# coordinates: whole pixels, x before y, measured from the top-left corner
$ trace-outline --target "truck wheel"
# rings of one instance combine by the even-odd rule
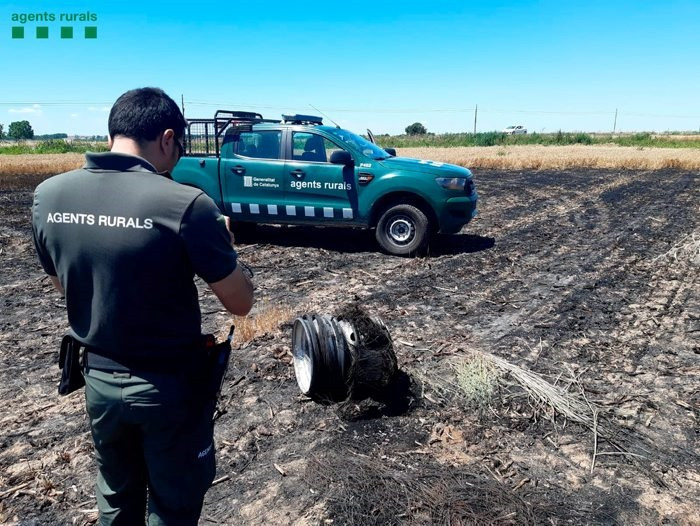
[[[414,206],[406,204],[400,204],[391,207],[384,211],[377,224],[375,237],[382,249],[393,255],[408,256],[419,255],[423,253],[427,247],[429,239],[429,222],[426,216],[421,210]]]

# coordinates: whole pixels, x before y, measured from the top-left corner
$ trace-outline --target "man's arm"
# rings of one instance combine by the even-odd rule
[[[50,278],[54,286],[57,290],[62,296],[65,296],[65,292],[57,276],[49,275]]]
[[[208,284],[217,297],[223,305],[231,314],[242,316],[248,314],[252,308],[253,302],[253,286],[250,280],[242,271],[240,265],[237,265],[234,271],[222,280]]]
[[[180,235],[185,243],[190,261],[196,274],[206,282],[226,309],[231,313],[237,315],[245,315],[251,310],[253,302],[253,287],[251,281],[246,277],[237,261],[237,255],[232,243],[233,237],[228,227],[230,221],[222,215],[213,200],[202,192],[190,205],[181,222]]]

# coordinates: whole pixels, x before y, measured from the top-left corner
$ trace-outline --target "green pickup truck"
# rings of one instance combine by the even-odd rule
[[[278,224],[350,226],[376,229],[376,238],[381,248],[390,254],[408,256],[424,253],[433,232],[456,233],[475,216],[478,197],[471,172],[465,168],[440,162],[397,157],[393,149],[382,149],[374,143],[339,127],[323,125],[321,118],[308,115],[284,115],[282,121],[265,119],[258,113],[218,110],[213,119],[189,119],[184,142],[185,154],[172,172],[173,180],[199,188],[208,194],[234,222]]]

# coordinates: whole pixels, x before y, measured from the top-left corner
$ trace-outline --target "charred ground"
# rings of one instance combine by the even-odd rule
[[[700,182],[697,174],[677,171],[479,172],[480,214],[462,234],[437,238],[428,258],[400,259],[378,253],[370,232],[337,229],[261,227],[240,241],[240,257],[255,270],[259,309],[282,304],[295,313],[334,314],[351,300],[383,319],[393,335],[399,365],[410,377],[404,405],[369,403],[322,407],[299,396],[290,364],[290,323],[237,348],[223,398],[229,412],[218,421],[216,432],[220,480],[207,495],[201,524],[688,524],[697,523],[700,500],[698,449],[700,318]],[[60,399],[56,394],[58,344],[66,326],[64,303],[41,273],[30,240],[31,185],[0,190],[0,340],[2,344],[0,396],[5,408],[0,421],[0,522],[26,524],[84,524],[94,522],[94,466],[82,392]],[[611,433],[606,438],[568,421],[516,391],[503,391],[485,410],[466,406],[458,391],[445,390],[445,381],[455,377],[455,365],[475,351],[494,354],[590,400]],[[229,321],[205,287],[200,287],[206,331],[223,330]]]

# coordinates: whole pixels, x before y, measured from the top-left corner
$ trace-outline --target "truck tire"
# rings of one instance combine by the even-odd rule
[[[408,204],[399,204],[387,208],[382,214],[377,224],[375,235],[380,247],[389,254],[401,256],[409,256],[422,255],[428,247],[430,227],[428,218],[419,208]]]

